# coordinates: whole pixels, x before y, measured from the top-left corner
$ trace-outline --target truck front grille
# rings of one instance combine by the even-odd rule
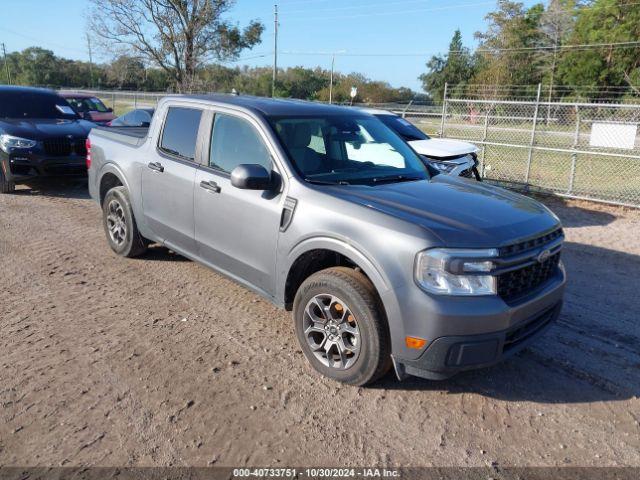
[[[521,259],[522,267],[514,269],[512,263],[509,270],[497,276],[497,287],[498,295],[507,302],[513,301],[535,290],[556,274],[560,260],[560,247],[557,242],[563,235],[563,230],[559,228],[545,235],[504,247],[499,249],[500,259],[510,262],[508,257]],[[537,256],[549,244],[552,255],[543,261],[538,261]],[[527,252],[532,252],[529,256]]]
[[[498,293],[500,297],[507,301],[511,301],[534,290],[545,282],[555,274],[559,264],[560,256],[559,252],[540,263],[536,263],[523,268],[504,273],[498,276]]]

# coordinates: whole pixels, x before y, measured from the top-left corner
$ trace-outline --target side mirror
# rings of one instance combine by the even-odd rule
[[[113,113],[113,108],[110,107],[106,109],[107,113]]]
[[[271,172],[262,166],[257,164],[240,164],[231,171],[231,184],[235,187],[240,189],[255,190],[270,190],[274,185]]]

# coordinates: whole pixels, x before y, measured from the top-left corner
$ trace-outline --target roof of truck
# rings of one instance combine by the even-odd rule
[[[244,95],[220,94],[212,94],[208,95],[192,95],[174,96],[171,98],[189,98],[204,101],[208,101],[242,107],[260,114],[268,116],[291,115],[311,115],[344,114],[348,112],[355,115],[363,115],[358,110],[343,106],[331,105],[315,102],[293,99],[276,99]]]

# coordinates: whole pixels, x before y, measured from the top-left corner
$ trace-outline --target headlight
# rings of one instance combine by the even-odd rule
[[[430,249],[417,254],[415,266],[415,280],[425,290],[431,293],[443,295],[477,296],[482,295],[495,295],[497,291],[496,277],[489,274],[494,268],[494,264],[491,259],[498,256],[498,251],[494,249],[479,250],[447,249]]]
[[[0,148],[9,154],[9,149],[14,148],[18,148],[23,149],[32,148],[36,145],[36,141],[13,136],[5,134],[0,135]]]
[[[450,173],[457,165],[452,163],[433,161],[435,160],[430,160],[431,165],[438,170],[443,173]]]

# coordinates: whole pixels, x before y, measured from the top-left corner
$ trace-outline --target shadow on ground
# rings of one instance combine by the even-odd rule
[[[602,210],[598,210],[597,207],[592,208],[588,208],[582,205],[578,206],[574,202],[558,197],[545,197],[540,196],[535,197],[542,202],[559,216],[565,228],[574,228],[594,226],[606,226],[612,223],[617,217],[612,213]]]
[[[62,179],[53,179],[43,180],[25,185],[18,185],[14,195],[34,195],[63,198],[80,199],[90,199],[86,178],[75,178],[73,179],[66,178]]]

